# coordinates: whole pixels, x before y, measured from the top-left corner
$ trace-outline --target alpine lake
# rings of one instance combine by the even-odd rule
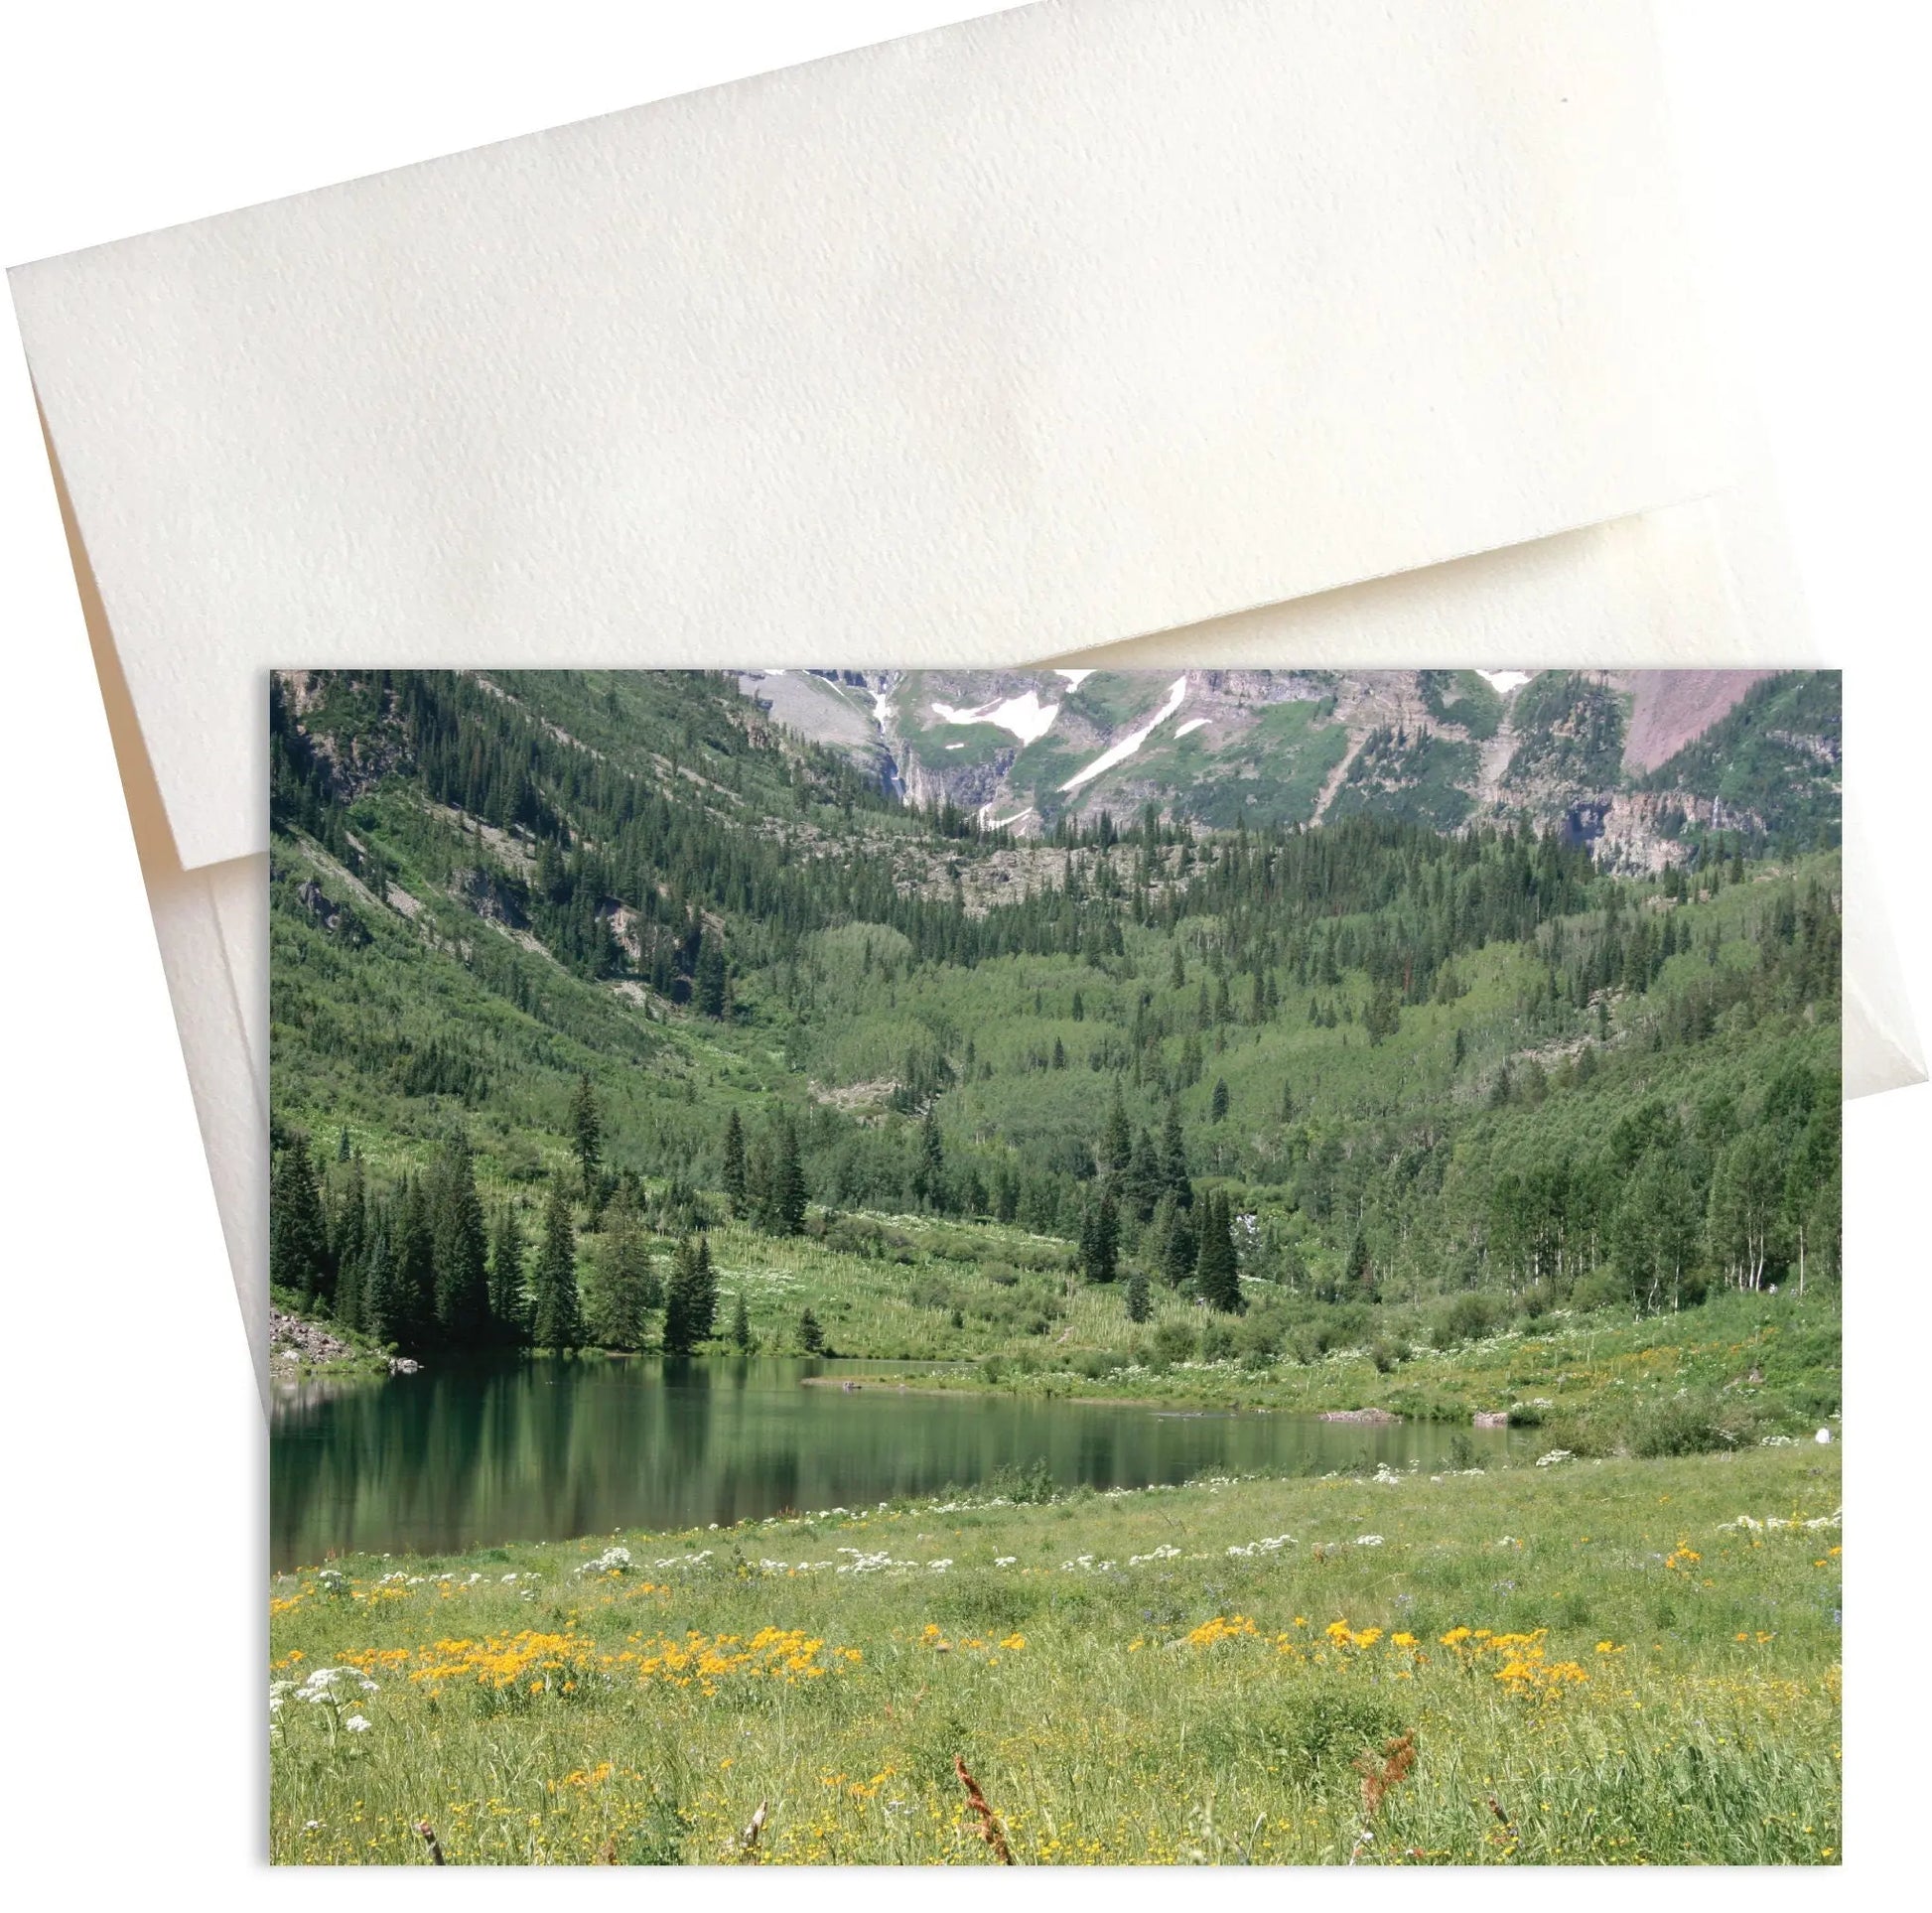
[[[434,1555],[515,1542],[705,1527],[945,1492],[995,1493],[1018,1480],[1024,1491],[1134,1488],[1209,1475],[1313,1474],[1362,1466],[1444,1468],[1459,1435],[1479,1465],[1501,1460],[1515,1433],[1416,1422],[1368,1425],[1263,1413],[1187,1412],[1169,1407],[932,1387],[932,1364],[907,1364],[900,1384],[884,1363],[744,1358],[668,1361],[653,1357],[583,1356],[445,1360],[433,1370],[366,1382],[321,1376],[277,1383],[271,1417],[270,1554],[276,1572],[347,1553]]]

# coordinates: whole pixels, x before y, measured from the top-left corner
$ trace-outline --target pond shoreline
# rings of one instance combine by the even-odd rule
[[[388,1385],[337,1384],[325,1375],[277,1392],[271,1439],[271,1556],[278,1565],[347,1552],[440,1553],[481,1544],[757,1521],[787,1507],[856,1506],[932,1494],[980,1492],[988,1481],[1017,1478],[1060,1492],[1170,1485],[1197,1476],[1458,1468],[1502,1463],[1515,1445],[1507,1431],[1471,1436],[1437,1425],[1333,1426],[1308,1414],[1160,1398],[932,1386],[929,1373],[828,1372],[819,1364],[783,1358],[663,1363],[654,1357],[449,1361]]]

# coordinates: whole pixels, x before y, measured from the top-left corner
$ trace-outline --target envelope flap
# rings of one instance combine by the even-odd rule
[[[274,663],[790,663],[1009,659],[1121,639],[1694,497],[1725,477],[1676,227],[1645,10],[1634,0],[1400,0],[1372,9],[1290,0],[1045,5],[28,267],[13,276],[28,351],[183,862],[190,869],[264,848],[260,670]]]

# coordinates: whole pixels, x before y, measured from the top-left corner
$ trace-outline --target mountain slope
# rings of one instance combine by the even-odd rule
[[[1545,672],[1532,675],[1442,671],[1346,673],[1190,670],[1182,674],[1062,671],[745,674],[740,686],[782,723],[833,750],[908,803],[946,802],[1022,837],[1052,835],[1065,819],[1131,818],[1151,803],[1164,816],[1211,829],[1307,824],[1353,813],[1398,817],[1444,831],[1512,817],[1554,827],[1633,870],[1684,860],[1712,830],[1786,838],[1796,815],[1824,826],[1836,801],[1836,678],[1812,677],[1802,713],[1753,695],[1765,672]],[[1778,750],[1752,744],[1761,732],[1801,723],[1805,743]],[[1767,811],[1763,767],[1774,762],[1794,791]],[[1692,747],[1714,727],[1725,726],[1720,750],[1699,754]]]

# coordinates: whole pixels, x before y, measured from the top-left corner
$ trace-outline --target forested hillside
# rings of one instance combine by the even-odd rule
[[[1668,853],[1642,875],[1532,799],[1610,776],[1624,722],[1613,686],[1550,672],[1503,705],[1473,673],[1413,673],[1431,728],[1383,727],[1294,765],[1310,703],[1276,703],[1233,744],[1256,783],[1323,789],[1322,822],[1254,822],[1226,797],[1229,760],[1170,747],[1164,791],[1123,816],[1089,804],[1016,834],[934,785],[914,804],[857,749],[804,737],[728,675],[286,673],[272,687],[273,1282],[314,1310],[412,1351],[517,1342],[694,1349],[713,1336],[807,1347],[824,1326],[755,1282],[760,1243],[892,1303],[845,1309],[836,1333],[855,1352],[975,1352],[1027,1335],[1127,1348],[1143,1323],[1243,1323],[1251,1351],[1280,1355],[1310,1323],[1358,1336],[1380,1309],[1453,1338],[1556,1307],[1684,1308],[1715,1291],[1839,1280],[1839,967],[1835,676],[1768,678],[1632,788]],[[1482,752],[1501,798],[1478,808],[1465,789]]]

